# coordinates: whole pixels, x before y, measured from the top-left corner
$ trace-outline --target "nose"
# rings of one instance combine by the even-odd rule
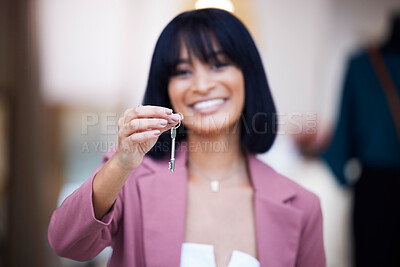
[[[206,66],[203,66],[196,68],[195,72],[194,70],[192,89],[202,94],[207,94],[209,90],[210,90],[215,87],[216,84],[211,74]]]

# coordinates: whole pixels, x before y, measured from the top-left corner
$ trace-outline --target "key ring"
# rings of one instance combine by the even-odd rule
[[[181,112],[177,113],[179,114],[181,118],[180,119],[178,124],[174,126],[171,126],[168,122],[168,124],[171,129],[174,128],[176,129],[180,127],[181,126],[181,122],[183,118],[183,114]]]

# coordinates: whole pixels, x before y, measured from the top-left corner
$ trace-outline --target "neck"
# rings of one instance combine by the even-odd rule
[[[188,137],[188,158],[198,166],[209,173],[212,173],[217,175],[225,173],[230,170],[237,164],[245,164],[245,157],[240,145],[240,134],[236,133],[214,136],[191,133]]]

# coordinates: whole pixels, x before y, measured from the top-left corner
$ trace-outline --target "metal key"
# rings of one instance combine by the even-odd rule
[[[171,129],[171,137],[172,141],[171,150],[171,159],[169,163],[169,170],[172,172],[174,172],[175,168],[175,143],[176,133],[177,127],[178,129],[181,124],[181,119],[182,121],[183,117],[182,113],[177,113],[179,114],[181,118],[176,126],[172,126]]]
[[[177,127],[173,126],[171,129],[171,137],[172,141],[171,152],[171,159],[169,163],[169,170],[172,172],[174,172],[175,166],[175,145],[176,131]]]

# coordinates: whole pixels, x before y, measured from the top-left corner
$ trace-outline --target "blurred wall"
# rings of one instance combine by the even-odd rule
[[[53,105],[59,105],[92,108],[108,109],[122,106],[131,106],[140,103],[143,95],[152,53],[157,38],[168,21],[180,11],[181,1],[138,1],[124,0],[108,1],[104,0],[64,1],[40,0],[38,4],[41,63],[42,74],[41,79],[43,94],[47,102]]]
[[[57,170],[59,160],[57,156],[57,131],[55,127],[56,113],[45,108],[43,104],[39,89],[39,73],[36,18],[36,1],[1,1],[1,15],[3,24],[0,32],[2,44],[1,54],[6,56],[1,60],[0,74],[1,98],[2,132],[6,138],[1,155],[7,157],[3,161],[7,163],[5,175],[7,179],[2,183],[5,189],[0,197],[0,205],[2,221],[1,244],[1,264],[8,266],[48,266],[48,242],[44,242],[46,235],[48,218],[53,207],[51,203],[55,201],[56,197],[57,182],[59,177]]]
[[[400,8],[400,2],[396,0],[308,0],[301,1],[287,0],[278,1],[269,0],[254,0],[257,20],[260,29],[259,40],[259,45],[266,67],[270,83],[278,108],[278,112],[296,112],[317,111],[323,127],[334,123],[346,62],[350,54],[360,47],[371,41],[379,41],[384,38],[388,27],[387,20],[392,10]]]
[[[4,256],[6,232],[6,220],[7,216],[6,199],[6,184],[8,167],[7,144],[6,122],[7,117],[6,96],[6,89],[9,85],[9,78],[10,80],[8,64],[9,60],[8,49],[8,42],[4,41],[8,39],[8,16],[6,10],[6,4],[4,1],[0,1],[0,41],[0,52],[0,266],[4,266]]]

